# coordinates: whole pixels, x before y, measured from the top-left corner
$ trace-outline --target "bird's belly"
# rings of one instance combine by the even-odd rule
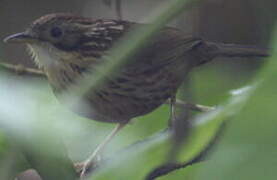
[[[154,110],[165,102],[166,100],[175,95],[177,89],[180,83],[174,74],[166,72],[161,73],[157,74],[147,77],[139,77],[139,75],[133,78],[129,76],[122,77],[116,78],[115,80],[108,82],[101,88],[92,93],[91,92],[85,97],[88,106],[91,111],[86,116],[92,119],[100,121],[111,122],[123,122],[128,121],[133,118],[139,116],[146,114]]]

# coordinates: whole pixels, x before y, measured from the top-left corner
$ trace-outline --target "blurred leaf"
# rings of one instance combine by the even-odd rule
[[[276,91],[277,87],[276,83],[277,71],[277,31],[275,31],[274,51],[273,56],[269,59],[269,63],[265,66],[257,78],[260,82],[250,98],[241,112],[237,114],[235,119],[231,122],[222,142],[219,147],[217,152],[214,155],[209,163],[201,169],[200,173],[196,179],[203,179],[207,180],[222,179],[229,180],[234,179],[239,180],[243,180],[247,179],[256,180],[264,179],[269,180],[274,180],[277,176],[276,167],[277,169],[277,145],[276,141],[277,133],[276,129],[277,125],[276,119],[277,115],[276,109],[277,105],[277,95]]]
[[[8,147],[6,140],[4,137],[4,134],[1,133],[1,128],[0,130],[0,159],[2,159],[1,156],[2,158],[2,154],[3,154],[7,151]]]
[[[16,146],[9,146],[7,147],[6,148],[6,152],[0,155],[1,156],[0,159],[0,179],[10,180],[14,180],[17,175],[21,172],[29,168],[31,168],[30,167],[28,163],[22,154],[19,149],[16,148]]]
[[[63,143],[61,143],[58,134],[53,127],[51,121],[48,117],[44,119],[37,114],[37,109],[39,106],[38,98],[41,93],[38,89],[39,84],[35,84],[32,80],[26,81],[19,81],[14,77],[1,72],[0,81],[0,96],[1,94],[0,112],[1,116],[0,123],[1,130],[12,144],[14,149],[16,150],[10,158],[6,159],[4,163],[12,162],[11,167],[15,168],[18,161],[18,157],[17,155],[22,153],[32,167],[37,170],[44,179],[76,179],[76,173],[71,162],[66,155],[68,155],[63,148]],[[15,175],[16,169],[12,169],[11,175]],[[6,166],[7,169],[10,166]]]

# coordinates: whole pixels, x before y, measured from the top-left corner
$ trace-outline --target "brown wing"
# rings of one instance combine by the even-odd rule
[[[164,65],[173,62],[183,56],[186,52],[190,50],[197,45],[203,41],[201,39],[193,36],[186,35],[178,29],[169,27],[165,27],[160,30],[157,34],[147,41],[143,48],[133,55],[130,60],[136,66],[140,64],[144,65],[144,64],[148,65],[157,66]],[[118,45],[119,42],[133,29],[139,26],[147,26],[147,24],[141,24],[130,22],[125,21],[107,20],[99,20],[91,31],[88,32],[84,42],[79,47],[83,54],[88,56],[88,61],[93,56],[101,54],[105,51],[105,55],[108,55],[111,49],[112,48]],[[93,47],[93,51],[91,51]]]
[[[175,28],[165,27],[159,32],[149,40],[144,48],[139,51],[138,51],[136,59],[140,62],[145,63],[149,65],[156,66],[161,66],[173,63],[177,60],[181,60],[187,52],[202,42],[203,41],[199,38],[192,36],[185,35],[184,33]],[[188,59],[183,59],[186,60]]]

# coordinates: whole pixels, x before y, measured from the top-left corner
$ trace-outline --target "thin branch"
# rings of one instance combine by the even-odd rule
[[[188,103],[183,101],[179,99],[176,99],[176,106],[179,107],[192,110],[194,111],[203,112],[208,112],[216,109],[214,108],[216,107],[207,106],[198,104]],[[166,104],[170,104],[169,99],[166,103]]]
[[[23,65],[19,64],[15,65],[7,63],[0,63],[0,67],[2,67],[11,72],[15,72],[14,73],[22,75],[23,74],[34,76],[38,76],[43,77],[45,76],[45,74],[42,70],[31,68],[29,68]]]

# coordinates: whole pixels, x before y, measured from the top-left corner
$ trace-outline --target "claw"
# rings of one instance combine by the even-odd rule
[[[80,176],[81,179],[85,177],[87,174],[92,172],[97,166],[101,160],[102,159],[101,156],[97,156],[91,161],[87,160],[87,161],[79,163],[77,163],[75,164],[75,168],[78,174],[79,172]]]
[[[105,139],[101,144],[99,144],[95,150],[87,160],[83,163],[82,164],[82,168],[80,168],[81,166],[80,167],[81,162],[78,166],[78,163],[77,166],[79,169],[78,173],[79,172],[81,171],[80,178],[82,179],[87,174],[93,170],[97,165],[98,163],[101,159],[99,155],[103,150],[104,148],[111,139],[116,135],[118,131],[122,129],[126,124],[118,124],[114,129]]]

